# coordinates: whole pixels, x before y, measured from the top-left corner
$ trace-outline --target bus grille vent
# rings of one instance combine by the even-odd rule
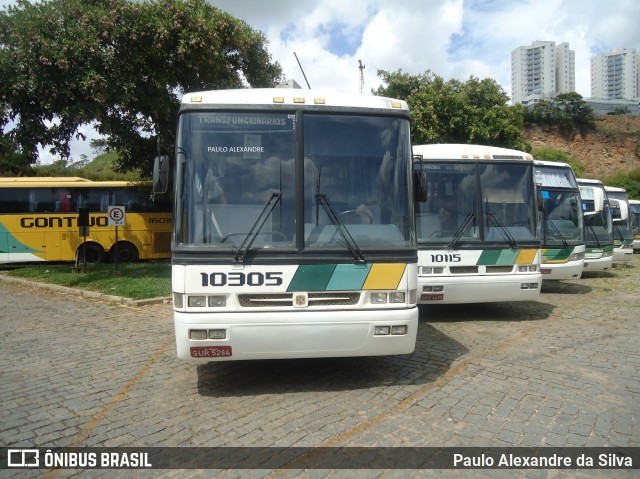
[[[511,273],[513,270],[513,265],[490,265],[486,266],[486,273]]]
[[[238,299],[240,306],[249,308],[270,307],[293,307],[293,294],[289,293],[280,294],[279,292],[272,294],[239,294]],[[339,306],[354,305],[358,304],[360,297],[360,292],[312,292],[308,293],[308,302],[310,307],[315,306]]]

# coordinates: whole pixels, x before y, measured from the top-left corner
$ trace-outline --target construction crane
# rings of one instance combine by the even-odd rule
[[[360,94],[363,94],[364,90],[364,73],[365,65],[363,65],[361,60],[359,58],[358,63],[359,63],[360,77],[359,86]]]

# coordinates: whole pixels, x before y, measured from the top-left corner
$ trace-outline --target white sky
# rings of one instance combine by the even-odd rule
[[[376,70],[396,71],[400,69],[410,74],[420,74],[429,70],[447,80],[453,78],[464,82],[472,75],[479,78],[494,78],[511,97],[511,51],[520,46],[531,45],[535,40],[568,42],[576,57],[576,91],[585,97],[590,97],[590,58],[596,53],[606,53],[615,48],[634,48],[640,53],[640,0],[314,0],[207,0],[213,5],[248,23],[251,27],[264,33],[269,42],[267,47],[273,59],[281,64],[284,75],[306,88],[306,83],[294,55],[296,53],[312,88],[335,90],[357,93],[360,89],[359,59],[364,65],[364,92],[368,93],[381,84]],[[93,155],[88,145],[74,143],[72,151],[73,161],[80,159],[80,154]],[[41,163],[51,163],[51,156],[42,152]],[[0,4],[5,5],[12,0],[3,0]]]

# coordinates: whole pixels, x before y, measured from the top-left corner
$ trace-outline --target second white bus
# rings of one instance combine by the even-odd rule
[[[543,206],[541,213],[542,219],[541,223],[543,244],[541,270],[544,280],[556,280],[581,278],[584,262],[585,248],[583,218],[578,184],[571,166],[565,163],[541,161],[536,160],[536,182],[541,185]]]
[[[538,221],[538,207],[533,157],[518,150],[476,145],[446,144],[413,145],[414,169],[425,173],[427,186],[427,200],[416,202],[416,224],[418,244],[418,302],[422,304],[439,303],[465,303],[533,300],[540,295],[542,278],[540,270],[541,254]]]

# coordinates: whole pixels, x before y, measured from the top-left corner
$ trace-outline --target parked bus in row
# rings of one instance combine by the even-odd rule
[[[600,180],[578,178],[584,219],[585,235],[585,258],[583,272],[604,271],[611,268],[613,261],[613,251],[614,245],[612,215],[610,205],[604,186]]]
[[[172,245],[172,283],[175,332],[178,358],[204,361],[409,354],[415,348],[418,320],[416,301],[417,257],[413,203],[409,110],[405,102],[381,97],[280,89],[245,89],[186,93],[179,109],[175,156],[174,193],[175,201],[174,241]],[[155,191],[166,189],[169,158],[158,156],[154,172]]]
[[[106,260],[124,262],[128,261],[169,258],[172,223],[171,205],[163,198],[153,197],[151,183],[119,181],[91,181],[76,177],[19,177],[15,178],[0,178],[0,263],[14,263],[56,261],[81,261],[92,265]],[[116,245],[115,226],[109,226],[108,206],[122,206],[125,212],[125,226],[120,226]],[[88,213],[88,229],[81,234],[78,222],[80,208]]]
[[[611,203],[613,227],[614,245],[613,262],[616,264],[625,263],[631,261],[633,257],[633,234],[631,224],[631,219],[629,213],[629,201],[627,193],[625,189],[619,187],[605,186],[605,190]]]
[[[631,220],[631,224],[633,237],[633,248],[634,252],[640,249],[640,200],[630,199],[629,202],[629,211]]]
[[[536,182],[542,187],[542,200],[543,206],[541,210],[542,248],[542,262],[541,271],[545,280],[577,279],[581,276],[584,263],[585,247],[583,217],[579,187],[571,166],[565,163],[541,161],[536,161]]]
[[[538,297],[541,289],[541,244],[538,221],[539,216],[534,163],[532,156],[517,150],[477,145],[445,144],[413,145],[414,170],[426,176],[426,197],[416,202],[416,227],[418,243],[418,302],[422,304],[492,302],[530,300]]]

